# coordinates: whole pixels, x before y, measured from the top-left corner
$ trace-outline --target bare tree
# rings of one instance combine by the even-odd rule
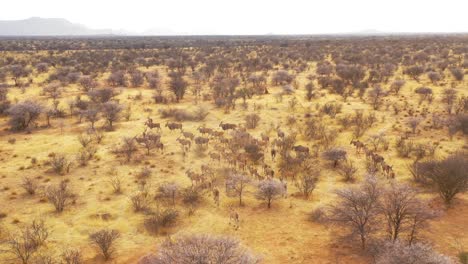
[[[243,174],[235,173],[231,173],[227,176],[226,183],[226,190],[228,195],[233,196],[237,196],[239,200],[239,205],[243,206],[242,205],[242,196],[246,187],[250,182],[251,181],[249,177]]]
[[[446,204],[450,204],[457,194],[465,192],[468,186],[468,159],[466,153],[461,151],[435,163],[435,166],[423,172],[425,175],[436,188],[439,194]]]
[[[40,114],[44,111],[44,107],[36,101],[27,100],[20,103],[11,106],[7,111],[10,116],[9,122],[13,130],[23,130],[27,128],[39,118]]]
[[[175,201],[177,194],[179,190],[179,185],[175,183],[164,183],[159,186],[158,190],[161,197],[170,199],[172,203],[172,205],[175,205]]]
[[[450,71],[457,82],[458,81],[462,81],[464,78],[464,70],[460,68],[451,68]]]
[[[344,181],[348,182],[354,180],[354,176],[357,171],[357,167],[355,167],[352,161],[346,161],[338,168],[338,172],[342,177],[343,175]]]
[[[139,70],[133,70],[130,74],[130,80],[132,87],[137,87],[141,86],[144,82],[144,77],[143,73]]]
[[[333,162],[333,167],[336,168],[340,160],[346,160],[346,158],[347,154],[345,150],[341,148],[331,148],[331,149],[324,151],[322,155],[324,158]]]
[[[5,240],[6,247],[6,251],[15,256],[22,264],[26,264],[30,263],[32,257],[36,254],[40,247],[44,245],[49,235],[49,231],[45,225],[44,221],[40,221],[34,220],[32,224],[27,226],[22,230],[15,234],[13,234]]]
[[[68,205],[74,197],[73,193],[69,190],[68,185],[66,181],[62,181],[56,186],[49,186],[46,190],[45,194],[49,201],[49,202],[53,204],[57,212],[59,213],[63,211],[66,205]]]
[[[415,191],[409,186],[405,184],[399,184],[395,182],[391,182],[389,187],[384,190],[381,201],[381,210],[387,222],[387,230],[390,240],[396,241],[401,233],[409,228],[410,219],[421,202],[416,197]]]
[[[430,246],[423,244],[418,243],[410,245],[407,245],[402,242],[398,241],[392,242],[388,241],[379,247],[376,259],[376,264],[409,264],[416,263],[447,264],[454,263],[449,257],[442,255],[434,251]]]
[[[453,107],[456,102],[457,96],[457,92],[455,89],[447,88],[449,89],[444,89],[443,94],[442,101],[446,104],[446,108],[448,113],[451,114],[452,112]]]
[[[89,237],[89,238],[92,244],[96,245],[101,251],[106,261],[110,259],[115,252],[115,247],[114,249],[115,242],[120,236],[120,235],[119,231],[115,230],[106,229],[102,229],[92,234]]]
[[[38,187],[38,185],[37,181],[30,177],[24,177],[21,184],[21,187],[23,187],[29,195],[33,195],[35,194]]]
[[[82,255],[80,251],[76,249],[66,249],[63,253],[62,251],[61,257],[64,263],[65,264],[81,264],[84,262],[83,259]]]
[[[126,159],[126,160],[128,163],[131,159],[134,153],[138,150],[137,147],[136,142],[134,137],[123,137],[121,142],[121,146],[118,147],[116,151],[118,153],[122,153],[125,155]]]
[[[306,160],[301,164],[301,168],[299,174],[295,179],[295,185],[306,199],[311,195],[316,186],[319,177],[320,171],[318,165],[310,159],[307,160]]]
[[[147,257],[141,260],[138,264],[161,264],[184,263],[210,263],[227,264],[231,263],[248,264],[259,264],[261,259],[251,253],[236,240],[229,237],[218,236],[220,237],[205,235],[191,235],[189,236],[180,237],[173,241],[166,240],[160,247],[157,254],[152,256]]]
[[[365,249],[369,238],[374,232],[376,228],[379,211],[379,198],[381,195],[381,189],[375,177],[370,176],[358,187],[352,187],[345,189],[339,190],[335,193],[338,195],[338,200],[337,204],[331,206],[330,217],[329,215],[329,220],[350,229],[352,235],[357,235],[360,239],[362,249]]]
[[[113,123],[119,119],[119,115],[123,108],[123,107],[116,102],[107,102],[102,105],[102,114],[103,116],[106,120],[108,124],[109,130],[113,130]]]
[[[171,90],[174,94],[176,98],[177,102],[179,102],[184,97],[188,84],[188,82],[184,80],[182,74],[176,72],[172,72],[169,76],[171,77],[169,85]]]
[[[267,202],[267,207],[271,209],[271,202],[274,200],[279,198],[283,196],[286,190],[284,184],[279,181],[272,179],[266,179],[268,180],[263,180],[258,183],[257,184],[257,190],[255,194],[256,199],[261,200],[263,200]]]
[[[398,94],[399,92],[405,84],[406,82],[403,80],[399,79],[394,81],[393,82],[390,87],[390,91],[394,92],[392,93]]]
[[[49,161],[53,171],[58,174],[68,173],[72,164],[72,163],[68,158],[68,157],[63,154],[56,153],[52,153],[54,154],[50,156]]]
[[[418,117],[411,117],[407,120],[407,124],[411,129],[412,133],[415,134],[418,126],[423,120],[422,118]]]
[[[374,110],[377,110],[382,104],[382,98],[386,96],[387,94],[387,92],[379,85],[375,85],[374,88],[368,91],[368,95],[370,99]]]

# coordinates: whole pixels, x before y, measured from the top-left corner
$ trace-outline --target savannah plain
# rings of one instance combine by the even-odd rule
[[[429,245],[433,251],[448,257],[451,263],[467,263],[468,231],[468,205],[466,169],[456,183],[457,194],[448,202],[441,193],[443,185],[437,175],[417,171],[418,164],[441,163],[452,155],[459,155],[466,166],[468,83],[464,75],[468,68],[468,37],[463,35],[448,36],[364,37],[258,37],[75,39],[0,39],[0,83],[2,107],[0,113],[0,263],[136,263],[147,254],[158,254],[162,242],[196,234],[219,235],[235,239],[259,259],[250,263],[371,263],[383,260],[378,250],[372,250],[389,238],[386,196],[393,183],[408,187],[412,196],[430,215],[418,228],[414,243]],[[337,190],[358,189],[370,176],[377,182],[382,194],[371,217],[373,228],[357,234],[353,224],[339,218],[337,207],[345,205]],[[115,230],[119,235],[112,244],[113,252],[107,260],[90,236],[100,230]],[[48,237],[32,248],[26,249],[24,232],[34,221],[43,223]],[[62,181],[68,187],[63,210],[57,210],[52,195]],[[403,220],[398,240],[408,245],[411,215]],[[267,181],[272,181],[271,207],[260,189]],[[152,216],[164,214],[169,209],[173,218],[163,223],[148,221]],[[66,262],[64,252],[79,252],[81,262]],[[23,108],[13,108],[25,102],[36,107],[34,117]],[[31,253],[26,262],[15,251],[14,246]],[[169,184],[175,189],[173,198],[160,188]],[[181,124],[182,128],[170,129],[171,124]]]

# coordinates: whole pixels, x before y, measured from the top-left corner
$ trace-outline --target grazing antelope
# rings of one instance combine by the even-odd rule
[[[278,129],[277,133],[278,137],[283,138],[285,137],[285,133],[281,130]]]
[[[380,155],[376,153],[373,153],[372,155],[372,159],[374,163],[374,165],[376,165],[380,163],[384,162],[384,157],[383,157]]]
[[[253,166],[249,166],[248,168],[251,175],[255,177],[256,179],[260,179],[262,178],[260,174],[258,173],[257,169]]]
[[[235,124],[233,124],[220,122],[219,127],[220,127],[224,130],[234,129],[238,126]]]
[[[283,192],[284,190],[283,194],[283,198],[287,198],[287,191],[288,185],[287,187],[287,182],[285,179],[284,181],[282,177],[280,180],[281,184],[282,182],[283,188]]]
[[[190,132],[182,131],[182,133],[185,138],[189,138],[191,140],[195,139],[194,138],[194,134]]]
[[[237,231],[240,225],[240,218],[238,212],[234,210],[232,206],[229,206],[229,225],[233,225],[234,229]]]
[[[191,146],[191,141],[186,139],[183,139],[179,137],[178,139],[177,137],[177,140],[182,146],[185,152],[186,148],[188,150],[190,150]]]
[[[267,178],[273,178],[274,176],[274,171],[269,165],[265,164],[263,167],[264,173]]]
[[[304,146],[298,145],[297,146],[293,146],[292,148],[296,153],[309,154],[309,148]]]
[[[159,151],[164,152],[164,144],[160,142],[157,142],[155,146],[155,148],[161,150]]]
[[[152,118],[148,117],[147,121],[143,124],[146,124],[144,125],[151,129],[156,128],[159,130],[161,129],[160,124],[161,123],[154,123]]]
[[[213,132],[213,129],[211,128],[207,128],[203,126],[202,128],[202,126],[198,128],[198,131],[202,134],[209,134]]]
[[[209,138],[199,137],[195,137],[195,139],[194,140],[197,145],[201,145],[208,144],[209,140]]]
[[[223,131],[213,131],[209,133],[212,138],[216,138],[219,139],[223,137],[224,133]]]
[[[219,163],[221,160],[221,155],[218,153],[210,152],[209,155],[212,160],[218,160]]]
[[[387,177],[388,178],[393,173],[393,169],[392,166],[389,165],[384,162],[382,162],[382,168],[383,172]]]
[[[351,140],[350,144],[354,145],[356,148],[356,153],[360,153],[363,148],[365,147],[364,143],[360,142],[362,141],[357,140],[353,140],[355,139]]]
[[[366,160],[367,158],[368,160],[372,158],[373,154],[374,153],[370,150],[365,146],[364,145],[363,149],[366,156]]]
[[[181,123],[169,122],[171,123],[167,122],[166,123],[165,127],[167,127],[171,130],[180,129],[182,132],[182,125]]]
[[[272,148],[271,151],[270,150],[272,160],[274,160],[276,156],[277,152],[278,151],[274,148]]]
[[[213,193],[213,197],[215,205],[218,207],[219,207],[220,201],[220,193],[218,189],[216,188],[214,188],[212,192]]]
[[[265,135],[267,134],[262,133],[261,135],[262,141],[267,143],[268,141],[269,143],[269,136]]]
[[[186,172],[187,177],[192,181],[192,186],[196,186],[204,182],[205,179],[204,178],[202,174],[196,173],[188,169]]]

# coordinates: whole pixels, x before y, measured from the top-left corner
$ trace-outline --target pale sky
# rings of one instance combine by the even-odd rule
[[[52,0],[0,0],[0,20],[14,20],[28,18],[34,16],[48,18],[64,18],[72,22],[83,24],[91,28],[99,29],[103,28],[122,29],[139,32],[154,28],[188,34],[311,34],[356,32],[368,30],[375,30],[389,32],[468,32],[468,0],[323,0],[319,1],[293,0],[282,1],[272,0],[235,0],[231,1],[217,0]]]

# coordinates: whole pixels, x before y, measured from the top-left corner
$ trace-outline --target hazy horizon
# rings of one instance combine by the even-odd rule
[[[3,3],[4,8],[0,12],[0,20],[20,20],[32,17],[51,18],[61,18],[94,29],[108,29],[125,31],[131,34],[143,34],[147,32],[158,32],[179,35],[241,35],[288,34],[298,35],[305,34],[334,34],[368,32],[401,33],[447,33],[468,32],[468,24],[463,17],[468,3],[459,0],[437,1],[408,1],[398,0],[384,2],[380,1],[362,0],[354,1],[332,0],[324,2],[290,1],[251,1],[243,0],[227,3],[213,0],[191,1],[182,0],[170,1],[158,1],[136,0],[129,4],[125,0],[109,1],[93,1],[89,0],[75,1],[43,0],[45,1],[18,0]]]

